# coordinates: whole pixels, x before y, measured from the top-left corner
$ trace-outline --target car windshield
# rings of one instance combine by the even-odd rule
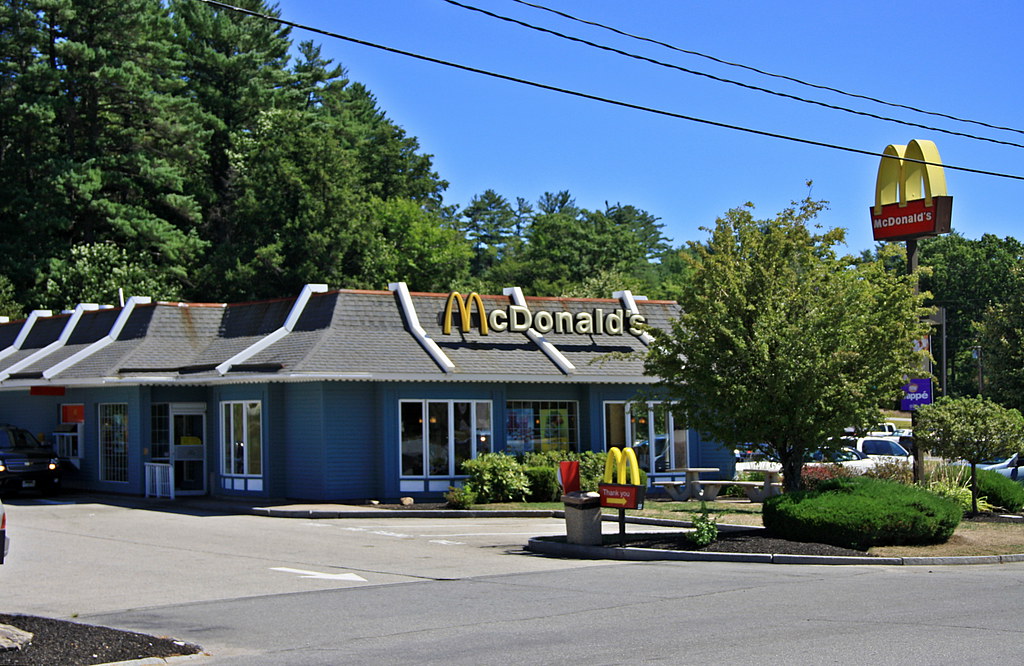
[[[865,439],[862,448],[864,453],[868,455],[905,456],[909,455],[906,450],[894,441],[883,439]]]
[[[13,450],[36,449],[43,448],[39,442],[31,433],[26,430],[18,428],[4,430],[5,436],[0,436],[0,450]]]

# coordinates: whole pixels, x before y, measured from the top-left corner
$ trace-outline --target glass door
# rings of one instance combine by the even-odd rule
[[[171,463],[174,469],[174,479],[175,493],[181,495],[201,495],[206,494],[205,405],[200,406],[171,404],[171,430],[170,434],[171,448]]]

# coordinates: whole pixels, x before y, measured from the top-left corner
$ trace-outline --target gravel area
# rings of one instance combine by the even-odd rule
[[[10,625],[34,635],[31,643],[21,650],[0,651],[0,665],[51,666],[77,666],[108,663],[153,657],[162,658],[199,653],[200,647],[179,641],[62,620],[24,615],[0,615],[0,624]]]

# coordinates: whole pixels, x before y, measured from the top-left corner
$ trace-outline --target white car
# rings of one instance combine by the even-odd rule
[[[879,461],[871,458],[849,447],[843,447],[836,450],[826,452],[819,450],[812,452],[805,457],[804,465],[827,464],[834,463],[850,469],[857,474],[863,474],[877,465]],[[781,466],[779,462],[768,459],[736,463],[736,472],[737,476],[744,472],[759,472],[770,471],[781,472]]]
[[[910,453],[900,444],[897,437],[868,436],[856,438],[844,438],[844,444],[880,462],[897,462],[909,464],[912,462]]]
[[[1006,477],[1024,484],[1024,470],[1019,469],[1024,463],[1024,458],[1018,453],[1004,460],[978,464],[978,469],[992,470]]]

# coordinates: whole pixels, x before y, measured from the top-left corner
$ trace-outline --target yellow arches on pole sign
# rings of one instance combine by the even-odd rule
[[[875,213],[881,214],[882,206],[897,203],[904,207],[908,201],[924,199],[928,206],[932,205],[933,196],[947,196],[946,181],[939,153],[935,143],[929,140],[915,140],[910,141],[907,145],[887,145],[880,162],[876,182]]]
[[[626,447],[621,450],[617,447],[611,447],[608,452],[604,473],[603,482],[607,484],[615,482],[619,484],[627,484],[627,469],[629,472],[630,485],[640,486],[640,476],[638,460],[632,447]],[[617,481],[613,481],[613,477],[617,472]]]

